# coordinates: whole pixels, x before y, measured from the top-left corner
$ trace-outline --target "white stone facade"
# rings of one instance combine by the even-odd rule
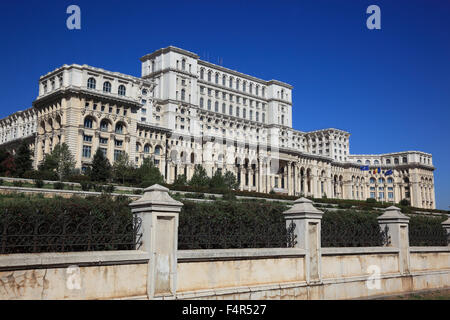
[[[141,58],[142,74],[140,78],[83,65],[65,65],[41,77],[39,81],[39,95],[27,113],[31,115],[17,120],[17,113],[0,121],[2,144],[13,140],[15,128],[23,133],[23,121],[31,124],[31,130],[34,135],[35,167],[58,142],[66,142],[75,156],[78,169],[90,164],[96,149],[101,147],[112,163],[119,152],[126,152],[138,166],[146,156],[152,156],[168,183],[173,182],[176,176],[184,173],[190,179],[195,164],[202,164],[210,176],[217,170],[231,170],[238,176],[241,190],[264,192],[272,191],[299,196],[327,197],[364,200],[371,196],[380,201],[398,202],[407,198],[414,207],[435,208],[433,166],[431,154],[415,151],[376,155],[350,155],[349,132],[333,128],[307,132],[292,129],[292,86],[277,80],[263,80],[201,60],[195,53],[173,47],[166,47]],[[360,171],[360,165],[370,165],[370,171]],[[392,169],[394,174],[385,177],[385,171]],[[380,172],[373,172],[380,167]]]

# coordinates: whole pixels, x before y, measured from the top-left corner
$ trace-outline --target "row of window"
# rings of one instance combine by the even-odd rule
[[[232,102],[234,101],[234,97],[235,97],[235,102],[239,104],[241,103],[241,98],[242,98],[242,103],[247,106],[247,98],[242,97],[237,95],[235,96],[232,94],[227,94],[226,92],[222,92],[222,100],[227,100],[227,96],[229,97],[229,101]],[[258,101],[256,101],[256,107],[259,108],[260,102],[262,106],[263,111],[264,109],[265,111],[266,104]],[[215,93],[215,98],[218,99],[220,98],[220,91],[214,89]],[[205,92],[205,87],[201,86],[200,87],[200,94],[204,94]],[[212,95],[213,89],[209,88],[208,89],[208,96],[212,97]],[[253,104],[254,100],[248,98],[250,107],[253,107]],[[183,88],[182,91],[184,90]]]
[[[239,106],[236,106],[235,108],[231,105],[229,105],[228,110],[228,114],[232,116],[240,117],[241,115]],[[252,116],[254,115],[253,110],[249,110],[248,116],[249,116],[248,120],[255,121],[260,121],[259,118],[260,113],[257,111],[255,113],[255,118]],[[222,114],[227,114],[227,108],[225,103],[223,103],[221,109]],[[247,120],[247,109],[243,108],[242,111],[242,117]],[[212,105],[211,100],[208,100],[207,105],[207,110],[212,111]],[[220,112],[219,109],[219,104],[216,100],[214,107],[214,111],[216,112]],[[200,108],[204,108],[204,102],[203,98],[200,98]],[[265,120],[265,113],[262,113],[262,121],[264,124]],[[233,110],[235,111],[233,114]]]
[[[112,114],[113,112],[113,107],[110,106],[108,110],[108,113]],[[121,108],[117,107],[116,110],[116,114],[119,115],[121,110]],[[95,112],[97,109],[97,104],[93,104],[92,108]],[[103,113],[105,110],[105,106],[103,105],[101,105],[100,109]],[[85,107],[87,110],[90,106],[90,103],[88,102],[86,102]],[[126,116],[127,114],[127,110],[124,109],[123,112],[123,116]]]
[[[90,89],[96,90],[96,79],[92,77],[88,79],[87,84],[87,88]],[[107,93],[111,93],[112,86],[110,82],[109,81],[105,81],[103,84],[103,92]],[[126,87],[123,85],[119,85],[118,90],[118,95],[123,96],[127,95],[126,94]]]
[[[84,128],[91,129],[93,128],[94,119],[87,117],[84,121]],[[108,130],[110,123],[108,120],[102,120],[100,124],[100,130],[103,131],[108,131]],[[115,129],[115,133],[123,134],[124,132],[124,127],[123,123],[120,122],[116,124]]]
[[[235,87],[236,90],[242,90],[243,92],[247,92],[247,81],[243,80],[241,86],[241,80],[237,78],[235,81],[233,77],[229,77],[228,84],[229,88]],[[254,85],[251,81],[248,85],[248,90],[250,94],[255,94],[256,96],[260,96],[260,85]],[[220,83],[220,77],[219,73],[215,73],[214,82],[217,85],[221,83],[222,87],[227,85],[227,76],[223,75]],[[200,79],[203,80],[205,79],[205,70],[202,68],[200,71]],[[207,81],[212,83],[212,71],[209,71],[207,75]],[[261,87],[261,96],[265,98],[265,87]],[[253,93],[253,89],[255,89],[255,93]],[[284,96],[284,90],[282,90],[283,94]]]

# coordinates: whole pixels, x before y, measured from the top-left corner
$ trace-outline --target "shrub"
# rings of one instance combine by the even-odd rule
[[[34,182],[35,187],[38,188],[42,188],[44,185],[44,181],[40,179],[35,179]]]
[[[56,172],[44,170],[44,171],[29,170],[31,171],[26,171],[23,175],[24,178],[36,180],[37,179],[43,180],[56,181],[58,180],[58,176]]]
[[[213,249],[236,248],[253,248],[286,247],[287,240],[286,223],[281,213],[287,209],[284,205],[273,203],[247,202],[236,202],[222,201],[199,203],[189,201],[185,201],[179,216],[179,249]]]
[[[23,186],[23,182],[21,181],[13,181],[13,186],[16,187],[22,187]]]
[[[115,190],[115,186],[111,184],[110,184],[105,187],[104,188],[104,192],[109,193],[113,193]]]
[[[441,224],[447,217],[436,217],[416,216],[412,216],[409,222],[409,238],[410,246],[447,246],[447,235],[445,230]]]
[[[69,198],[43,198],[26,196],[22,193],[11,195],[0,195],[0,224],[9,221],[20,221],[20,224],[34,226],[38,223],[44,228],[38,228],[37,233],[42,232],[46,235],[52,234],[52,238],[47,241],[38,242],[35,249],[33,239],[34,228],[23,228],[20,232],[21,238],[14,237],[8,237],[8,233],[3,235],[6,246],[0,246],[0,253],[56,252],[61,251],[68,252],[102,250],[121,250],[135,249],[127,244],[123,244],[125,239],[121,237],[112,235],[112,233],[124,233],[125,226],[131,222],[132,215],[128,206],[129,199],[114,199],[108,196],[101,196],[86,198],[75,197]],[[65,223],[61,217],[64,212],[66,218],[70,219],[70,225],[76,226],[86,222],[87,218],[94,220],[92,226],[98,229],[91,235],[81,232],[76,233],[76,238],[67,237],[63,243],[60,226]],[[127,243],[131,243],[134,235],[130,232],[126,239]],[[13,228],[8,230],[12,236],[16,235],[18,231]]]
[[[403,199],[398,203],[402,206],[410,206],[410,203],[407,199]]]
[[[92,184],[89,182],[85,181],[81,181],[80,184],[82,191],[88,191],[92,188]]]
[[[82,182],[86,182],[90,181],[90,180],[89,176],[80,174],[75,174],[67,177],[67,181],[72,182],[80,183]]]
[[[376,203],[377,202],[376,199],[372,198],[367,198],[366,201],[368,203]]]
[[[4,184],[4,180],[2,179],[0,179],[0,185],[3,185]]]
[[[63,190],[64,188],[64,183],[60,182],[56,182],[53,184],[53,188],[59,190]]]
[[[95,192],[103,192],[103,188],[104,189],[102,185],[100,184],[94,184],[93,187]]]
[[[134,189],[133,192],[133,194],[137,194],[138,195],[143,194],[143,190],[141,189]]]
[[[358,212],[350,210],[343,211],[339,210],[337,211],[325,211],[322,218],[321,235],[322,247],[354,247],[377,246],[382,246],[385,239],[377,220],[379,214],[366,212]]]

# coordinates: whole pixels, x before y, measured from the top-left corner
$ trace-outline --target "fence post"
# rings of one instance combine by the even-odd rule
[[[168,193],[169,189],[156,184],[144,190],[143,196],[138,200],[131,203],[132,212],[142,219],[142,250],[149,252],[149,258],[147,278],[147,295],[149,299],[158,298],[172,298],[176,295],[177,273],[178,220],[179,218],[179,213],[183,204],[171,198]]]
[[[447,246],[450,246],[450,216],[448,219],[441,223],[442,226],[446,232],[447,238]]]
[[[295,247],[300,248],[305,250],[305,267],[306,281],[308,284],[321,282],[322,277],[321,266],[321,221],[323,212],[314,207],[312,201],[303,197],[294,202],[293,207],[288,210],[283,212],[286,223],[286,227],[289,228],[291,221],[295,224],[294,234],[296,235],[296,242]]]
[[[394,206],[389,206],[391,207],[386,208],[384,213],[377,218],[380,226],[384,232],[386,225],[388,228],[387,236],[390,238],[390,242],[386,245],[393,247],[399,248],[399,269],[401,274],[409,274],[410,270],[409,240],[409,217],[401,213],[400,209]]]

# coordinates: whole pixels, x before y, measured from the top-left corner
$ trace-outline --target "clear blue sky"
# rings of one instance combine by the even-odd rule
[[[0,117],[30,107],[38,92],[38,80],[40,76],[64,64],[86,64],[137,76],[141,75],[139,57],[162,47],[174,45],[194,52],[214,63],[221,57],[224,66],[265,79],[277,79],[293,85],[293,128],[305,131],[331,127],[351,132],[350,149],[351,154],[368,153],[382,153],[411,150],[419,150],[432,153],[435,166],[435,183],[438,208],[447,209],[450,204],[450,1],[411,0],[379,1],[321,1],[196,1],[116,1],[63,1],[2,1],[0,6],[1,68]],[[80,32],[66,29],[66,7],[72,3],[80,6],[82,15]],[[371,3],[381,7],[381,30],[370,31],[366,27],[366,9]]]

